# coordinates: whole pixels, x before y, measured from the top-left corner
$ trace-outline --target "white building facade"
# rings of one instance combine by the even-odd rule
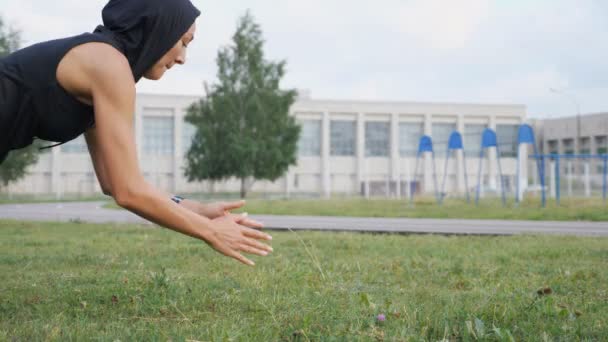
[[[313,194],[329,197],[333,195],[358,195],[400,197],[409,195],[411,191],[433,193],[436,189],[432,174],[435,169],[440,189],[445,175],[445,192],[462,193],[466,190],[463,151],[452,153],[446,169],[445,165],[448,137],[456,129],[463,136],[469,191],[476,185],[482,129],[491,128],[497,133],[504,185],[507,190],[512,190],[515,185],[517,145],[517,127],[526,120],[526,108],[522,105],[465,104],[406,102],[381,102],[322,100],[301,97],[291,108],[290,112],[302,126],[297,165],[291,167],[285,176],[274,182],[256,181],[251,190],[257,192],[291,194]],[[183,121],[187,108],[199,98],[191,96],[138,94],[136,103],[135,132],[140,166],[147,180],[155,186],[172,193],[214,192],[238,192],[241,183],[233,179],[220,182],[188,182],[183,173],[185,162],[184,156],[190,145],[194,132],[193,126]],[[69,193],[92,194],[100,191],[83,137],[41,154],[39,162],[29,169],[27,177],[9,186],[11,193],[54,194],[58,196]],[[482,164],[484,188],[500,190],[496,150],[488,149]],[[425,154],[419,161],[418,176],[414,175],[419,139],[424,135],[431,136],[434,144],[435,168],[431,154]],[[521,178],[526,178],[526,168],[522,167]]]

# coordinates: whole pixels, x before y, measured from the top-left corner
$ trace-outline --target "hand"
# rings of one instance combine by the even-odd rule
[[[273,251],[273,248],[257,240],[272,240],[271,236],[258,230],[246,227],[242,224],[246,219],[246,215],[232,215],[227,215],[211,220],[204,238],[206,242],[219,252],[225,255],[233,258],[247,265],[252,266],[256,265],[252,261],[242,255],[241,252],[264,256]]]
[[[222,216],[231,215],[229,211],[243,207],[245,204],[244,200],[233,202],[219,202],[204,204],[191,200],[185,199],[180,203],[185,207],[195,212],[212,220]],[[238,223],[251,228],[262,228],[264,224],[251,219],[246,218]]]

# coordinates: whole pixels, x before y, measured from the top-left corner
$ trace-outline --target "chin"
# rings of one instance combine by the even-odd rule
[[[162,75],[144,75],[143,77],[148,80],[156,81],[161,79],[162,77]]]
[[[164,74],[164,70],[162,71],[150,71],[144,74],[143,77],[146,79],[156,81],[156,80],[160,80]]]

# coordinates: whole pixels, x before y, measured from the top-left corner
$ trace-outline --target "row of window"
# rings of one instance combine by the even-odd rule
[[[330,121],[330,156],[355,156],[357,147],[356,138],[356,121],[339,121]],[[390,153],[390,122],[373,122],[365,122],[365,155],[369,157],[388,157]],[[302,120],[301,125],[302,129],[299,144],[299,156],[319,156],[321,151],[321,120]],[[420,139],[424,134],[424,128],[422,123],[399,123],[399,152],[401,156],[406,157],[416,156]],[[496,125],[496,131],[501,157],[512,157],[517,155],[517,141],[518,125]],[[466,156],[476,156],[480,154],[482,132],[488,125],[476,124],[466,124],[462,135]],[[449,136],[457,129],[455,124],[436,123],[432,125],[432,134],[434,149],[437,156],[446,156]]]
[[[579,142],[579,146],[580,154],[608,154],[608,136],[597,136],[593,138],[595,141],[596,150],[592,152],[591,145],[591,137],[584,137],[580,138]],[[562,145],[562,149],[564,154],[575,154],[575,146],[574,144],[575,140],[571,138],[561,139]],[[559,149],[558,140],[547,140],[548,152],[550,154],[559,154]]]
[[[142,124],[143,128],[143,153],[149,155],[173,155],[174,147],[174,118],[169,116],[144,116]],[[355,156],[357,147],[356,138],[356,121],[330,121],[330,155],[335,156]],[[390,153],[390,122],[365,122],[365,155],[372,157],[387,157]],[[321,120],[305,120],[300,123],[302,128],[298,148],[300,156],[319,156],[321,149]],[[399,123],[399,151],[401,156],[416,156],[418,149],[419,140],[423,136],[424,128],[422,123]],[[504,157],[512,157],[517,155],[517,125],[497,125],[496,130],[500,153]],[[479,124],[466,124],[462,133],[465,152],[469,156],[479,156],[482,132],[488,126]],[[432,134],[434,149],[437,156],[445,156],[449,136],[456,128],[455,124],[436,123],[432,125]],[[83,136],[61,146],[62,153],[87,153],[87,147]],[[183,121],[182,132],[182,153],[186,153],[190,146],[195,133],[195,126]]]
[[[174,121],[173,117],[161,116],[143,116],[143,144],[142,148],[144,154],[153,155],[173,155],[174,149]],[[87,153],[88,149],[83,135],[76,139],[60,146],[63,153]],[[184,121],[182,124],[182,132],[181,136],[182,142],[182,153],[186,153],[190,147],[196,130],[194,125]]]

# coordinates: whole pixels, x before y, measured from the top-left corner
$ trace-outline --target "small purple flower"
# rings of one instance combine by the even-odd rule
[[[383,314],[378,314],[376,318],[378,322],[384,322],[386,320],[386,316]]]

